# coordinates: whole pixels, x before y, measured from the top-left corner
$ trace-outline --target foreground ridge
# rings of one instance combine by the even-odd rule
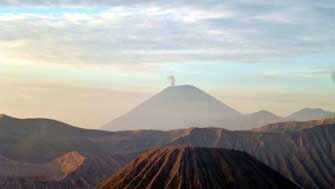
[[[100,189],[116,189],[127,188],[131,189],[150,188],[167,188],[186,189],[190,188],[195,189],[205,188],[209,189],[216,188],[241,188],[245,189],[252,188],[300,188],[288,179],[278,173],[246,153],[238,151],[214,148],[192,147],[166,147],[164,148],[150,150],[142,154],[135,160],[116,173],[97,187]]]

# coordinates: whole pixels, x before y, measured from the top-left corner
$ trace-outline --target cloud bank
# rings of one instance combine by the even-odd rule
[[[335,2],[329,0],[315,1],[309,0],[292,2],[287,0],[269,2],[264,0],[248,1],[244,0],[228,1],[154,1],[135,0],[115,1],[100,0],[96,1],[86,0],[77,1],[71,0],[0,0],[0,61],[47,63],[62,64],[74,66],[90,66],[101,67],[108,66],[118,69],[124,69],[144,71],[150,71],[173,62],[182,63],[196,61],[200,62],[217,61],[255,62],[264,60],[282,58],[322,52],[333,52],[335,48]]]

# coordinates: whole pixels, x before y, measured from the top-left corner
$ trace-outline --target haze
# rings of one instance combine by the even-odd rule
[[[249,113],[265,109],[284,116],[306,107],[317,107],[335,111],[335,86],[331,78],[331,73],[335,68],[335,3],[331,0],[316,1],[312,0],[296,1],[283,0],[270,2],[261,0],[249,1],[244,0],[232,1],[133,1],[129,0],[117,1],[69,1],[0,0],[0,112],[19,117],[49,117],[87,128],[98,128],[109,121],[123,114],[169,85],[168,76],[174,76],[177,84],[191,84],[204,90],[243,113]]]

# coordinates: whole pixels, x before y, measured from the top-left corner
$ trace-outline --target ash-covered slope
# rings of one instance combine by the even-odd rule
[[[103,127],[104,130],[126,130],[147,129],[164,130],[186,128],[199,123],[203,124],[214,123],[219,120],[240,115],[240,113],[201,90],[191,85],[181,85],[183,86],[168,87],[156,95],[144,102],[128,113],[112,121]]]
[[[177,189],[207,189],[228,188],[235,189],[270,188],[274,189],[287,188],[299,188],[298,186],[286,178],[246,153],[237,151],[211,148],[175,147],[168,147],[164,148],[151,150],[141,155],[135,160],[116,173],[110,178],[98,186],[99,189],[140,189],[144,188],[153,189],[159,188],[164,189],[172,188]]]

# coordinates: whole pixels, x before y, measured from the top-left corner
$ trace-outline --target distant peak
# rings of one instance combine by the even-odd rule
[[[129,112],[121,116],[104,126],[103,128],[109,130],[124,130],[124,128],[131,129],[151,129],[156,130],[161,128],[168,129],[186,128],[196,123],[204,123],[215,122],[224,118],[239,116],[240,113],[211,95],[196,87],[191,85],[179,85],[168,87],[159,92],[136,107]]]
[[[174,87],[184,87],[197,88],[195,86],[188,84],[184,84],[186,85],[177,85]]]
[[[14,118],[5,114],[0,114],[0,119],[9,118]]]
[[[186,84],[188,85],[179,85],[167,87],[167,89],[196,89],[200,90],[200,89],[192,85]]]
[[[251,114],[256,115],[254,114],[266,115],[277,116],[277,115],[269,111],[265,110],[260,110],[262,111],[258,111],[254,113]]]
[[[331,118],[335,117],[335,115],[333,112],[329,111],[319,108],[305,108],[292,114],[287,117],[290,119],[296,121],[300,121],[317,120],[327,118]]]
[[[326,110],[325,110],[321,108],[305,108],[297,112],[295,112],[296,114],[299,113],[325,113],[329,114],[333,112]]]

